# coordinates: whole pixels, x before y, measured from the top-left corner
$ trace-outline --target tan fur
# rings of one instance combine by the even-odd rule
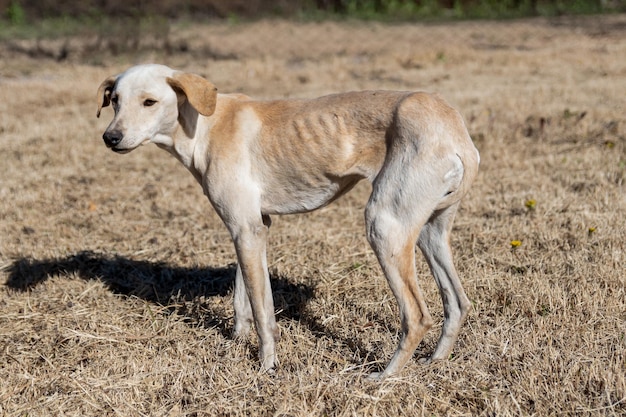
[[[204,116],[209,116],[214,112],[217,98],[217,88],[198,75],[186,73],[177,73],[172,76],[165,79],[171,87],[175,89],[180,89],[190,103],[198,112]]]
[[[445,359],[451,351],[470,306],[453,264],[449,243],[449,235],[458,205],[477,174],[479,157],[460,115],[438,96],[420,92],[371,91],[343,93],[307,100],[257,101],[243,95],[217,94],[213,84],[196,75],[179,72],[160,65],[136,66],[103,82],[98,90],[98,116],[101,108],[113,103],[116,115],[103,136],[106,144],[116,152],[125,153],[145,143],[155,143],[177,157],[202,185],[205,193],[231,233],[239,260],[234,288],[235,336],[245,336],[253,321],[259,338],[259,354],[263,370],[272,370],[276,364],[275,341],[279,334],[275,319],[266,256],[266,242],[271,215],[311,211],[328,204],[349,190],[361,179],[372,181],[373,190],[365,211],[367,236],[399,305],[403,335],[397,351],[383,372],[370,375],[375,379],[381,379],[399,371],[408,360],[433,322],[418,284],[415,269],[414,249],[416,242],[428,262],[441,293],[445,315],[443,330],[435,351],[428,360]]]

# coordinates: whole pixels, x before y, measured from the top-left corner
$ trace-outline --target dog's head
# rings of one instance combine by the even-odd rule
[[[98,90],[98,104],[97,117],[99,117],[102,108],[112,104],[115,116],[103,135],[104,143],[110,148],[119,153],[126,153],[143,144],[151,142],[166,146],[173,144],[172,136],[179,126],[182,114],[189,116],[190,111],[209,117],[215,110],[217,95],[215,86],[205,79],[197,75],[176,71],[163,65],[141,65],[133,67],[118,75],[110,77],[103,81]]]

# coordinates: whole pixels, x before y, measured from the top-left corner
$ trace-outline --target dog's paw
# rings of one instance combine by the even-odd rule
[[[384,373],[382,372],[372,372],[367,376],[366,380],[370,382],[381,382],[384,378]]]
[[[269,377],[272,378],[277,376],[278,362],[279,361],[274,360],[274,363],[270,364],[270,366],[266,366],[269,364],[267,362],[263,362],[260,367],[259,370],[259,375],[264,375]]]

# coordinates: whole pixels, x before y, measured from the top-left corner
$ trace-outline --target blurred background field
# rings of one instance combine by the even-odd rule
[[[294,18],[335,17],[391,19],[433,18],[496,18],[541,16],[554,16],[568,14],[592,14],[624,11],[624,3],[620,0],[575,0],[571,1],[555,0],[246,0],[155,0],[150,2],[139,0],[103,0],[79,3],[65,0],[0,0],[0,7],[12,23],[23,23],[29,20],[56,17],[64,17],[80,18],[88,16],[101,16],[114,17],[134,15],[141,17],[150,16],[160,16],[168,18],[246,18],[273,17]]]
[[[626,414],[626,187],[626,13],[622,1],[274,1],[103,1],[84,3],[52,1],[0,1],[0,342],[0,416],[148,416],[283,415],[620,416]],[[258,374],[256,340],[232,341],[232,286],[235,256],[230,237],[196,183],[178,162],[153,146],[121,156],[108,151],[100,138],[113,113],[108,109],[96,120],[96,89],[103,79],[137,63],[158,62],[206,76],[223,92],[241,92],[259,98],[309,97],[363,88],[437,91],[459,109],[481,154],[481,172],[456,221],[452,240],[457,266],[474,307],[450,361],[423,366],[416,360],[433,350],[440,327],[432,329],[403,373],[380,384],[369,384],[363,377],[387,363],[399,336],[397,307],[364,236],[363,211],[370,187],[365,184],[318,213],[273,218],[268,255],[282,340],[277,344],[280,363],[276,376]],[[439,295],[424,262],[418,255],[418,276],[438,325],[443,317]]]

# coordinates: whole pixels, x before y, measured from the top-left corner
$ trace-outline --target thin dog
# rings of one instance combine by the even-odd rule
[[[399,306],[402,334],[397,350],[383,372],[371,373],[370,378],[379,380],[397,373],[411,357],[433,322],[417,280],[415,264],[415,243],[420,248],[438,285],[444,308],[444,324],[435,351],[425,361],[445,359],[450,355],[470,305],[454,266],[449,241],[453,221],[461,200],[478,173],[479,156],[460,114],[438,96],[421,92],[379,91],[350,92],[309,99],[261,101],[239,94],[218,94],[215,86],[203,77],[152,64],[136,66],[103,81],[98,90],[98,118],[102,108],[112,104],[115,116],[103,135],[105,145],[117,153],[126,153],[144,144],[153,143],[174,155],[194,176],[232,236],[238,260],[234,290],[235,336],[246,336],[253,322],[258,335],[261,369],[272,372],[276,363],[275,343],[280,334],[276,322],[266,258],[266,243],[272,215],[308,212],[323,207],[347,192],[362,179],[372,182],[372,191],[365,209],[366,233]]]

